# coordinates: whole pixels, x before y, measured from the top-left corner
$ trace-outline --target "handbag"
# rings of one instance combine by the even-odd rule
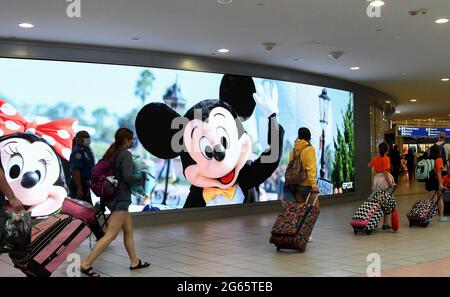
[[[65,198],[63,202],[62,207],[60,213],[66,214],[82,220],[89,225],[92,226],[96,223],[96,210],[94,206],[87,202],[81,200],[69,198]]]
[[[8,253],[14,251],[22,251],[26,249],[31,242],[31,232],[32,228],[31,217],[31,212],[23,210],[17,213],[12,209],[3,210],[3,208],[0,212],[0,253]]]
[[[285,176],[285,183],[288,185],[297,185],[303,183],[307,178],[307,172],[303,166],[301,159],[301,155],[304,149],[311,145],[309,144],[303,148],[300,152],[298,156],[295,156],[294,151],[293,154],[293,160],[290,161],[286,169]]]

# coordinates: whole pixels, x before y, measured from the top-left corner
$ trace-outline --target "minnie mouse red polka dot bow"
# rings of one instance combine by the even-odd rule
[[[26,132],[35,134],[41,137],[51,145],[60,156],[69,161],[72,147],[72,141],[75,135],[73,126],[76,124],[76,119],[59,119],[42,124],[38,124],[35,122],[29,122],[23,118],[11,104],[0,99],[0,136],[3,136],[21,132]]]

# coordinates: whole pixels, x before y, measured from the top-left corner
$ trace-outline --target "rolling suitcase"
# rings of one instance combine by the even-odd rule
[[[35,225],[32,230],[32,240],[30,245],[25,252],[9,253],[15,267],[19,269],[28,276],[43,277],[49,277],[66,259],[68,255],[76,250],[91,233],[90,229],[82,220],[74,218],[70,216],[61,214],[57,216],[51,216]]]
[[[293,202],[289,202],[285,203],[283,211],[278,216],[273,226],[270,239],[270,243],[272,243],[276,246],[278,251],[281,249],[295,249],[300,252],[304,252],[308,241],[319,214],[319,209],[314,206],[318,198],[317,194],[313,204],[309,203],[309,199],[311,195],[308,195],[306,202],[302,204]]]
[[[434,215],[438,213],[438,208],[437,204],[438,200],[442,197],[443,193],[438,197],[436,201],[433,199],[438,195],[436,191],[432,198],[427,200],[422,200],[416,201],[411,209],[407,214],[407,217],[409,221],[409,226],[418,225],[416,226],[427,227],[431,221]]]
[[[369,235],[377,228],[379,223],[383,216],[383,213],[381,204],[374,202],[366,201],[358,208],[351,220],[350,224],[353,228],[355,234],[362,233]]]

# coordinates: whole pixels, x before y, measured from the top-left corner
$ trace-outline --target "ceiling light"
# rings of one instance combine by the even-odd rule
[[[19,26],[23,28],[33,28],[34,26],[33,24],[29,23],[20,23]]]
[[[141,37],[132,37],[131,39],[134,41],[138,41],[142,39]]]
[[[386,100],[385,103],[390,104],[392,102],[390,100]]]
[[[402,76],[406,76],[407,74],[408,73],[404,72],[403,71]]]
[[[259,7],[263,7],[264,5],[264,3],[257,3],[256,5]]]
[[[227,53],[230,51],[227,49],[223,48],[216,51],[219,51],[217,52],[223,53]]]
[[[416,100],[418,99],[412,99],[409,101],[414,102],[418,101]]]
[[[401,113],[401,111],[396,111],[396,115],[397,114]]]
[[[450,80],[450,78],[443,78],[440,80],[445,82]]]
[[[296,62],[301,60],[301,58],[295,58],[292,60],[296,61]]]
[[[274,42],[263,42],[262,44],[267,52],[271,51],[277,44]]]
[[[354,70],[360,70],[360,67],[356,66],[353,66],[349,69]]]
[[[333,59],[334,60],[338,60],[343,54],[343,52],[341,51],[334,51],[329,53],[329,57]]]
[[[445,18],[441,18],[439,19],[438,19],[434,22],[438,24],[443,24],[449,22],[449,20]]]
[[[375,7],[380,7],[386,4],[384,3],[386,2],[384,2],[380,0],[374,0],[376,1],[372,1],[370,4],[370,6]]]
[[[217,3],[222,4],[228,4],[232,3],[232,0],[217,0]]]

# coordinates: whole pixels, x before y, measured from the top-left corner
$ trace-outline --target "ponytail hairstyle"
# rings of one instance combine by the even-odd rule
[[[384,142],[383,142],[379,144],[378,148],[380,156],[384,157],[386,154],[388,150],[388,145]]]
[[[133,133],[130,129],[126,128],[120,128],[116,131],[115,136],[115,142],[111,144],[111,145],[105,153],[103,157],[106,160],[111,158],[122,149],[125,142],[125,141],[133,138]]]

